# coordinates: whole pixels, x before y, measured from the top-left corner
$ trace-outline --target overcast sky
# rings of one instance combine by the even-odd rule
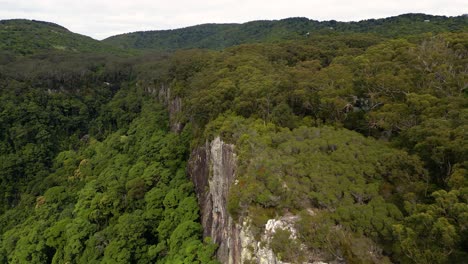
[[[405,13],[424,13],[438,15],[454,16],[468,13],[468,2],[464,0],[322,0],[188,0],[75,0],[0,0],[0,19],[23,18],[47,21],[59,24],[74,32],[90,36],[97,39],[102,39],[112,35],[129,32],[145,30],[171,29],[205,23],[224,23],[231,22],[240,23],[254,20],[269,19],[278,19],[290,17],[306,17],[317,20],[323,20],[354,21],[371,18],[379,18],[397,15]]]

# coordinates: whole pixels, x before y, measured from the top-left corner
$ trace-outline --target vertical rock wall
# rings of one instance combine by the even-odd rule
[[[177,116],[182,110],[182,101],[180,97],[176,97],[172,98],[171,95],[171,91],[170,87],[166,86],[167,85],[162,84],[159,90],[158,97],[159,101],[164,103],[167,107],[168,108],[169,116],[171,131],[179,133],[183,128],[183,127],[182,123],[177,120]]]
[[[275,231],[276,227],[292,229],[292,224],[283,219],[276,221],[274,219],[269,221],[266,227],[265,233],[262,237],[262,241],[256,241],[250,230],[249,218],[244,219],[241,224],[235,223],[227,210],[227,204],[229,189],[231,185],[235,183],[236,164],[237,160],[233,144],[227,144],[218,137],[211,142],[208,142],[202,147],[197,148],[192,151],[188,167],[188,173],[194,183],[201,211],[201,219],[205,237],[211,237],[218,246],[217,257],[221,263],[232,264],[243,263],[247,262],[251,263],[268,264],[281,264],[285,263],[278,260],[271,249],[267,245]]]
[[[224,143],[218,136],[211,142],[207,142],[204,147],[199,147],[192,152],[189,164],[188,171],[191,178],[194,183],[201,210],[201,218],[205,236],[211,237],[215,243],[219,245],[217,253],[218,260],[224,263],[240,263],[241,250],[240,231],[240,226],[235,223],[228,213],[227,208],[227,201],[229,188],[234,181],[236,168],[236,158],[233,145]]]

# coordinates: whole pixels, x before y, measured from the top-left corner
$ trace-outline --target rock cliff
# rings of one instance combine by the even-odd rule
[[[178,133],[183,129],[183,125],[180,121],[178,117],[182,110],[182,100],[180,97],[171,95],[171,88],[164,84],[160,84],[159,88],[155,88],[154,86],[145,86],[145,92],[153,96],[161,103],[167,108],[169,115],[170,127],[172,132]]]
[[[215,243],[219,245],[217,256],[222,263],[240,263],[241,251],[240,226],[234,222],[227,210],[227,198],[230,186],[234,183],[236,168],[236,157],[233,145],[227,144],[218,137],[211,142],[208,142],[202,147],[197,148],[192,151],[189,163],[188,172],[195,186],[196,191],[201,211],[201,220],[204,230],[204,236],[208,236],[212,238]]]
[[[290,230],[293,239],[297,238],[293,223],[297,220],[296,216],[283,217],[277,220],[273,219],[269,220],[260,241],[257,241],[250,230],[250,225],[248,217],[234,221],[227,211],[227,202],[230,185],[235,184],[237,159],[234,149],[234,145],[223,142],[220,137],[216,137],[213,141],[207,143],[203,146],[193,150],[189,161],[188,172],[195,186],[196,191],[201,211],[201,220],[204,230],[204,237],[211,237],[218,246],[217,257],[221,263],[235,264],[240,263],[279,264],[285,263],[278,260],[273,251],[267,246],[277,228]]]

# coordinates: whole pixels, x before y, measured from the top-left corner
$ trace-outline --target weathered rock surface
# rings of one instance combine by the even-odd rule
[[[178,116],[182,110],[182,101],[180,97],[174,96],[171,95],[171,88],[165,84],[161,84],[160,87],[156,88],[152,86],[146,86],[145,91],[149,94],[156,97],[159,102],[166,106],[169,114],[169,118],[171,131],[176,133],[180,132],[183,128],[183,124],[179,121]]]
[[[279,219],[272,219],[268,220],[260,241],[255,241],[255,239],[251,233],[248,221],[245,221],[241,229],[242,251],[242,258],[241,256],[242,263],[247,262],[252,262],[262,264],[288,264],[287,262],[279,261],[271,248],[268,246],[277,230],[288,230],[290,233],[290,239],[294,240],[297,239],[297,231],[294,226],[295,223],[300,217],[293,215],[288,216],[284,216]],[[306,264],[310,263],[302,263]]]
[[[192,152],[189,164],[189,175],[194,183],[201,211],[202,224],[204,229],[204,236],[208,236],[212,238],[215,243],[219,245],[217,256],[222,263],[240,263],[241,245],[240,236],[240,227],[233,220],[228,213],[227,208],[227,200],[229,189],[235,178],[236,158],[233,145],[224,143],[218,136],[211,143],[207,142],[205,146],[196,149]]]
[[[291,239],[297,239],[297,232],[293,225],[299,218],[293,215],[284,216],[279,219],[270,219],[266,225],[260,241],[256,240],[250,229],[249,217],[238,219],[237,224],[229,214],[227,208],[227,202],[230,185],[235,184],[237,158],[234,149],[234,145],[223,142],[219,136],[211,142],[206,142],[204,146],[194,149],[191,154],[188,167],[188,173],[194,183],[201,212],[201,219],[205,237],[211,237],[218,246],[217,257],[220,262],[229,264],[246,263],[273,264],[287,264],[277,259],[274,253],[268,246],[268,245],[277,229],[287,229],[291,234]]]

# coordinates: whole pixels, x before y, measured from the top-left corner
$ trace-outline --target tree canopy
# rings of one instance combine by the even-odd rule
[[[249,218],[254,236],[262,235],[267,220],[291,214],[299,217],[295,225],[298,240],[292,240],[288,230],[279,230],[269,244],[279,259],[289,262],[307,262],[305,251],[313,252],[323,260],[338,260],[353,263],[463,263],[467,258],[468,187],[467,104],[468,37],[466,16],[446,17],[409,14],[385,19],[346,23],[333,21],[321,22],[301,18],[222,25],[202,25],[174,31],[134,33],[100,42],[71,32],[56,24],[23,20],[0,21],[0,263],[215,263],[216,245],[203,235],[195,190],[186,172],[190,152],[218,136],[234,145],[238,160],[235,183],[230,189],[226,203],[230,214],[236,222]]]

